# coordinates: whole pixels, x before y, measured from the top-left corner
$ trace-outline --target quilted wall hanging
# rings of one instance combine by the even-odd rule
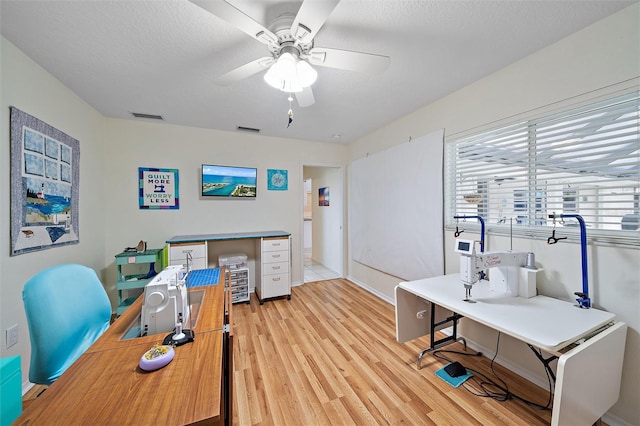
[[[79,242],[79,141],[44,122],[14,107],[10,107],[11,144],[11,254],[16,255]]]

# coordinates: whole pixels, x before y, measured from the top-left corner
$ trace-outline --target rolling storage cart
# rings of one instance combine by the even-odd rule
[[[230,255],[221,255],[218,260],[219,267],[225,268],[226,279],[225,280],[232,292],[232,303],[236,303],[243,302],[250,303],[249,284],[249,269],[247,266],[247,255],[243,254],[232,254]]]

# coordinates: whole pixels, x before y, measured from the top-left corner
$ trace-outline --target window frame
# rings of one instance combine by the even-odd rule
[[[549,219],[548,215],[556,212],[547,210],[549,201],[545,192],[537,185],[539,170],[536,166],[541,156],[536,149],[537,139],[536,126],[544,126],[555,120],[569,122],[571,115],[595,110],[599,107],[615,105],[621,99],[625,102],[631,102],[632,118],[627,120],[638,123],[635,128],[631,127],[631,147],[640,147],[640,117],[640,91],[635,85],[632,90],[628,90],[580,103],[568,103],[554,111],[549,108],[535,114],[531,112],[526,116],[513,117],[487,126],[445,137],[444,164],[445,230],[452,231],[460,227],[475,232],[480,232],[479,222],[475,219],[453,219],[457,215],[483,216],[485,223],[485,233],[495,235],[509,235],[520,238],[547,239],[555,227],[562,227],[562,234],[572,241],[578,242],[581,236],[575,219],[555,220]],[[521,138],[525,143],[528,153],[518,157],[518,167],[525,170],[524,179],[527,185],[513,190],[511,201],[513,212],[526,212],[526,224],[513,215],[501,223],[491,216],[492,203],[489,196],[490,186],[484,177],[476,179],[477,194],[488,194],[478,202],[476,215],[465,213],[461,207],[462,191],[456,187],[459,179],[458,163],[464,163],[457,156],[457,148],[471,142],[481,147],[484,142],[489,149],[500,137]],[[624,229],[621,222],[621,229],[600,229],[587,227],[588,243],[621,247],[640,248],[640,225],[636,230]],[[580,213],[580,197],[574,188],[568,186],[562,189],[561,206],[575,211],[563,213]],[[631,157],[633,173],[628,180],[633,181],[631,195],[634,200],[640,198],[640,173],[638,169],[640,154],[637,149]],[[516,166],[504,159],[493,165],[497,175],[499,166]],[[480,164],[491,163],[490,154],[478,155]],[[596,207],[591,209],[598,213],[605,210],[598,199]],[[582,164],[582,159],[571,159],[576,164]],[[473,163],[468,161],[473,156],[469,154],[466,164]],[[589,166],[588,161],[584,161],[584,169]],[[618,182],[615,178],[604,182]],[[596,136],[599,129],[594,127]]]

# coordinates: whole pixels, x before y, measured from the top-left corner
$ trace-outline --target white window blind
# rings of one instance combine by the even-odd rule
[[[481,216],[490,230],[499,233],[513,230],[514,235],[540,236],[550,234],[549,229],[553,224],[550,214],[579,214],[585,220],[589,240],[637,246],[640,241],[640,107],[639,91],[629,93],[540,118],[520,122],[504,127],[448,141],[445,147],[445,212],[448,229],[457,225],[454,216]],[[555,226],[566,227],[569,234],[577,233],[577,221],[566,218],[563,224],[556,220]]]

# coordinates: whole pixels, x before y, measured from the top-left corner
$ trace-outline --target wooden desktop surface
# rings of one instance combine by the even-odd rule
[[[222,345],[222,330],[199,333],[194,342],[175,348],[175,357],[167,366],[159,370],[148,372],[141,370],[138,365],[140,358],[149,347],[146,343],[133,344],[122,347],[84,354],[50,387],[33,402],[16,421],[15,425],[96,425],[100,424],[121,425],[130,424],[149,425],[153,424],[172,425],[182,425],[208,421],[212,423],[219,422],[221,417]]]
[[[201,287],[205,292],[195,329],[195,341],[175,348],[175,357],[166,367],[148,373],[138,368],[141,356],[156,343],[161,343],[167,333],[125,340],[120,339],[131,323],[140,312],[142,296],[55,382],[26,408],[13,425],[30,425],[58,424],[62,425],[137,424],[143,425],[152,424],[173,425],[222,423],[223,415],[221,401],[224,396],[223,381],[223,356],[224,286],[222,279],[217,285]]]

